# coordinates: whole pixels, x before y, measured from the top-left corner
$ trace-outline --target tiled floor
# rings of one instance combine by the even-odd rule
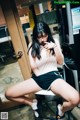
[[[34,118],[32,110],[29,106],[19,106],[16,108],[8,111],[8,120],[34,120]]]
[[[28,106],[21,105],[13,109],[10,110],[7,110],[8,113],[8,120],[18,120],[19,119],[19,120],[34,120],[34,115],[32,109]],[[45,117],[50,117],[51,114],[54,117],[54,120],[55,120],[55,114],[54,114],[56,109],[54,108],[54,113],[52,114],[52,112],[50,110],[45,107],[45,108],[43,108],[42,113],[43,116],[44,116],[44,119],[43,120],[51,120],[46,118]],[[66,113],[65,118],[63,120],[80,120],[73,117],[72,117],[72,115],[71,115],[70,119],[68,118],[68,115]],[[42,119],[41,119],[42,120]],[[53,119],[52,120],[53,120]]]
[[[23,78],[21,73],[20,68],[17,62],[13,62],[9,64],[8,63],[0,64],[0,93],[3,93],[7,88],[8,87],[12,85],[17,83],[18,82],[23,81]]]
[[[10,64],[5,65],[7,64],[1,64],[0,67],[0,94],[5,92],[6,89],[10,86],[17,83],[18,82],[23,81],[23,79],[19,66],[17,62],[14,62]],[[19,120],[17,119],[22,120],[34,120],[33,112],[31,108],[28,106],[21,105],[17,107],[12,109],[7,109],[8,115],[9,113],[9,119],[7,120]],[[80,114],[79,116],[80,110],[80,109],[77,109],[72,112],[74,115],[75,117],[75,113],[77,115],[79,119],[78,119],[71,117],[71,119],[69,120],[80,120]],[[52,113],[47,109],[49,108],[44,107],[43,111],[42,111],[44,115],[50,116],[49,115]],[[55,107],[55,103],[53,103],[53,108],[52,108],[54,111],[53,116],[56,110]],[[64,120],[68,120],[67,117],[67,115],[64,119]],[[44,120],[46,120],[45,118]]]

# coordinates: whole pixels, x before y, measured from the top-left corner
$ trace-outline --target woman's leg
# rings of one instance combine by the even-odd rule
[[[60,96],[65,100],[62,105],[61,109],[63,113],[64,113],[69,110],[76,106],[77,104],[78,106],[79,100],[79,93],[71,86],[66,82],[65,81],[61,79],[58,79],[54,81],[51,86],[51,90],[56,94]]]
[[[33,100],[25,96],[26,95],[30,93],[33,93],[38,91],[42,89],[37,85],[37,83],[31,78],[22,82],[18,83],[15,85],[7,89],[7,91],[5,93],[6,98],[13,101],[18,102],[25,104],[32,105]]]

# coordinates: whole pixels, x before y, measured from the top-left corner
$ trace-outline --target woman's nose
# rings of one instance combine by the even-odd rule
[[[44,38],[40,39],[43,41],[44,41]]]

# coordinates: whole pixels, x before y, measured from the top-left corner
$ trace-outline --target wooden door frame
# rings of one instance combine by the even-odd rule
[[[30,75],[31,68],[30,70],[30,65],[27,53],[28,49],[27,51],[27,47],[23,32],[19,16],[17,10],[16,5],[14,0],[6,0],[6,3],[5,0],[1,0],[1,5],[4,15],[8,28],[11,38],[12,42],[16,55],[18,54],[18,51],[22,51],[23,55],[19,60],[18,58],[18,62],[20,66],[21,70],[24,80],[28,79],[29,77],[30,79],[31,73]]]

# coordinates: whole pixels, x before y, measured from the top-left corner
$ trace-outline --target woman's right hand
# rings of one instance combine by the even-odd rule
[[[58,46],[54,43],[52,42],[45,42],[44,48],[45,47],[47,49],[52,49],[53,47],[53,49]]]

